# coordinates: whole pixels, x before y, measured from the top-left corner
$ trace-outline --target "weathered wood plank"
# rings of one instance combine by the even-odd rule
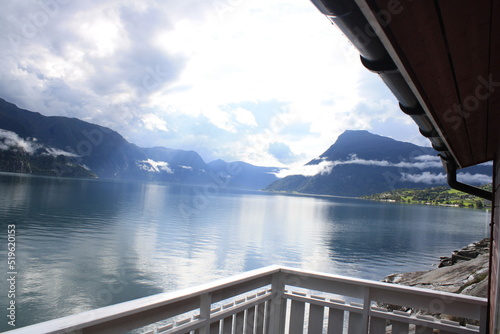
[[[257,311],[256,312],[256,323],[255,334],[263,334],[265,326],[268,322],[266,319],[269,315],[269,311],[268,302],[263,303],[259,304],[256,307]]]
[[[399,333],[403,334],[405,333],[409,333],[409,325],[408,323],[400,322],[393,321],[392,328],[392,333]]]
[[[255,319],[256,311],[255,307],[251,307],[247,310],[247,314],[245,323],[246,333],[253,333],[255,323]]]
[[[223,323],[223,334],[229,334],[233,333],[233,317],[232,315],[229,317],[224,318]]]
[[[243,334],[244,330],[244,318],[245,312],[243,311],[238,313],[237,312],[235,319],[234,318],[235,324],[235,334]]]
[[[384,319],[376,317],[372,317],[370,318],[369,329],[369,333],[372,334],[385,334],[386,332],[387,321]]]
[[[350,312],[349,314],[348,327],[348,334],[358,334],[363,332],[362,327],[362,322],[363,318],[361,313]]]
[[[329,308],[328,315],[328,329],[327,333],[330,334],[341,334],[343,331],[344,319],[344,315],[345,311],[331,308]]]
[[[311,334],[321,334],[323,333],[324,311],[324,307],[322,306],[311,304],[310,307],[308,323],[308,333]]]
[[[212,334],[219,334],[221,326],[221,321],[216,321],[210,325],[210,328],[209,333]]]
[[[305,303],[299,301],[293,300],[292,299],[290,313],[289,334],[301,334],[303,333],[304,323]]]
[[[433,334],[433,329],[429,327],[417,326],[416,327],[416,333],[423,334]]]

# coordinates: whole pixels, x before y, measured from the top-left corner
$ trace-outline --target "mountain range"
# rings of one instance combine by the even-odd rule
[[[312,194],[358,197],[403,188],[414,188],[423,189],[431,186],[446,185],[446,176],[437,153],[433,148],[420,146],[373,134],[367,131],[357,131],[349,130],[341,134],[333,145],[317,158],[313,159],[302,168],[302,172],[289,175],[276,181],[264,189],[270,191],[293,192]],[[457,175],[463,182],[479,184],[491,183],[492,168],[491,164],[474,166],[462,171]]]
[[[218,159],[207,164],[197,152],[161,147],[142,148],[130,143],[116,131],[74,118],[55,116],[47,117],[35,112],[24,110],[0,98],[0,171],[56,176],[124,179],[198,185],[216,184],[223,187],[257,190],[358,197],[404,188],[424,188],[446,184],[446,178],[439,157],[434,149],[392,139],[363,131],[348,130],[339,136],[336,142],[323,153],[300,168],[285,169],[255,166],[244,162],[226,162]],[[484,164],[459,171],[459,181],[475,184],[491,183],[492,164]]]
[[[229,163],[219,160],[206,164],[197,152],[162,147],[142,148],[130,143],[118,133],[108,128],[73,118],[54,116],[47,117],[35,112],[24,110],[0,98],[0,171],[69,177],[91,177],[155,181],[173,183],[206,185],[214,182],[229,187],[258,190],[278,179],[274,174],[280,169],[271,167],[258,167],[242,162],[233,162]]]

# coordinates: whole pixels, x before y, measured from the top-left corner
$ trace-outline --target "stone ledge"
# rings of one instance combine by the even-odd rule
[[[486,298],[488,291],[489,251],[489,239],[484,239],[479,242],[469,245],[461,250],[452,252],[455,254],[466,254],[470,256],[464,256],[460,258],[456,257],[454,263],[435,269],[426,271],[392,274],[381,280],[385,282],[399,284],[409,286],[456,293],[460,293],[468,295]]]

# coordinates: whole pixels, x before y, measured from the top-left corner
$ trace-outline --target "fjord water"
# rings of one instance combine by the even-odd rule
[[[113,181],[47,178],[13,174],[0,174],[0,198],[1,244],[6,245],[8,223],[16,226],[16,321],[17,327],[153,294],[191,286],[271,264],[277,264],[337,274],[377,280],[390,273],[431,269],[441,255],[449,255],[451,251],[488,236],[489,212],[479,210],[372,202],[358,199],[285,195],[229,190],[216,182],[198,187]],[[7,278],[7,249],[2,245],[0,252],[4,282]],[[0,307],[5,311],[8,303],[6,285],[1,283]],[[12,329],[3,319],[0,330]]]

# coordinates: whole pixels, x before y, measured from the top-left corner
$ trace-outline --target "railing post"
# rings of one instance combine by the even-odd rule
[[[285,284],[284,283],[284,275],[281,270],[273,274],[271,286],[272,297],[270,301],[271,303],[270,308],[269,327],[268,333],[279,334],[284,333],[285,317],[285,301],[283,297]]]
[[[201,328],[200,329],[198,333],[201,334],[209,334],[210,332],[210,327],[211,305],[211,295],[210,293],[207,293],[200,295],[200,319],[204,320],[205,321],[205,325]]]

